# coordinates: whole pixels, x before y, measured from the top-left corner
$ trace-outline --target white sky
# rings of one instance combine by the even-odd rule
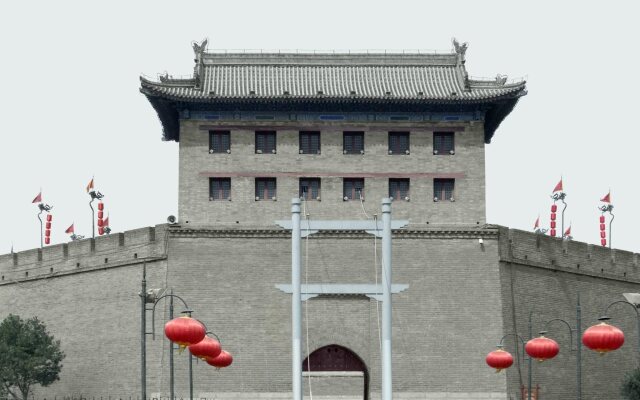
[[[640,2],[542,1],[532,2],[494,1],[321,1],[126,1],[97,2],[85,1],[4,1],[0,3],[0,72],[3,82],[0,92],[0,176],[3,183],[0,199],[0,253],[39,246],[37,211],[31,201],[42,186],[45,201],[54,206],[53,244],[69,240],[63,231],[74,221],[77,233],[90,235],[90,214],[84,189],[93,174],[103,194],[114,232],[163,223],[168,215],[177,213],[177,143],[161,141],[161,126],[153,109],[138,90],[140,73],[152,76],[165,71],[175,75],[190,75],[194,64],[190,41],[209,37],[209,49],[424,49],[449,50],[451,37],[470,42],[466,64],[470,75],[492,77],[498,73],[527,78],[529,93],[500,127],[487,150],[487,221],[529,231],[539,213],[547,225],[551,190],[563,174],[568,205],[567,213],[576,240],[598,243],[598,201],[611,187],[616,217],[613,228],[613,247],[640,252],[637,227],[640,223],[640,190],[636,177],[640,169],[637,113],[640,82],[637,75]]]

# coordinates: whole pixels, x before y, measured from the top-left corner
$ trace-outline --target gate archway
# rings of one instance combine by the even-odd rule
[[[332,344],[317,349],[310,354],[303,362],[302,370],[307,373],[346,372],[361,373],[363,378],[363,400],[369,400],[369,375],[367,367],[361,358],[355,353],[349,349],[340,345]]]

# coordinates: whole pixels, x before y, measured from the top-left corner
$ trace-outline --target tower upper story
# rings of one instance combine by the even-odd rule
[[[233,224],[272,225],[274,220],[288,217],[290,198],[303,196],[308,211],[316,219],[356,219],[367,211],[377,209],[380,198],[390,196],[394,199],[394,214],[415,224],[472,225],[485,223],[484,144],[489,143],[501,121],[511,112],[520,97],[526,94],[525,81],[507,83],[506,77],[498,76],[493,80],[476,80],[469,78],[465,66],[466,44],[454,43],[455,51],[449,54],[241,53],[205,52],[206,42],[194,44],[195,62],[193,77],[179,80],[165,74],[157,83],[141,77],[141,89],[157,112],[163,127],[164,139],[180,142],[179,213],[181,222],[193,225]]]

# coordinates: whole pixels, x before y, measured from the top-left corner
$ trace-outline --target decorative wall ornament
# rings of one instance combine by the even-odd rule
[[[497,74],[496,77],[496,83],[499,85],[504,85],[506,82],[508,78],[507,75]]]
[[[456,40],[458,39],[453,38],[452,41],[456,53],[461,56],[461,57],[464,61],[465,54],[468,47],[468,42],[465,42],[461,44]]]

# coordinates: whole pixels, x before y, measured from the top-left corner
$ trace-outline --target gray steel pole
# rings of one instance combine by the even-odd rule
[[[291,211],[292,225],[292,382],[293,400],[302,400],[303,396],[302,385],[302,356],[301,327],[302,323],[301,290],[301,238],[300,215],[301,210],[299,198],[293,198]]]
[[[190,400],[193,400],[193,371],[192,367],[193,357],[190,351],[188,350],[186,351],[189,351],[189,384],[190,396]]]
[[[581,359],[582,342],[581,317],[581,311],[580,296],[579,292],[577,296],[576,317],[576,331],[577,357],[576,355],[577,363],[577,400],[582,400],[582,382]]]
[[[141,291],[140,295],[141,299],[141,390],[142,400],[146,400],[146,297],[146,261],[143,265],[143,273],[141,285]]]
[[[532,391],[532,358],[530,355],[528,358],[528,400],[532,400],[531,389]],[[528,325],[529,333],[529,340],[533,339],[532,338],[532,313],[530,310],[529,317]]]
[[[95,238],[95,211],[92,205],[94,199],[93,196],[89,204],[92,212],[92,238]]]
[[[382,245],[382,279],[383,293],[382,330],[382,400],[392,400],[393,396],[392,385],[392,300],[391,296],[392,274],[392,266],[391,262],[392,258],[391,233],[391,200],[388,198],[382,198],[382,220],[383,224]]]
[[[174,373],[174,349],[173,342],[169,341],[169,346],[170,350],[169,355],[169,364],[170,372],[169,370],[170,375],[169,380],[170,378],[170,400],[175,400]],[[173,291],[172,288],[169,294],[171,294],[170,298],[169,309],[169,320],[172,320],[174,317]]]

